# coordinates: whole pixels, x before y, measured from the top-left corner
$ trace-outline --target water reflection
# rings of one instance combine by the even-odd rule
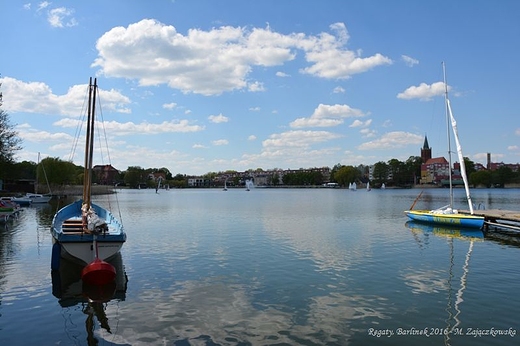
[[[82,312],[86,315],[85,325],[87,345],[99,345],[99,338],[104,338],[104,335],[114,333],[109,322],[116,324],[119,322],[109,320],[106,311],[109,301],[121,301],[125,300],[127,287],[127,278],[123,266],[121,254],[119,252],[115,258],[108,262],[116,268],[116,280],[106,285],[88,285],[81,280],[81,273],[83,266],[64,259],[61,260],[59,270],[52,271],[52,294],[57,298],[61,307],[66,309],[76,307],[80,307]],[[96,320],[100,328],[96,334]],[[72,322],[72,330],[75,326]],[[65,331],[70,334],[68,330]]]
[[[476,240],[483,240],[484,236],[483,232],[479,230],[467,229],[457,227],[453,227],[442,225],[435,225],[411,221],[407,221],[405,225],[412,233],[417,241],[418,240],[418,236],[423,235],[430,233],[434,234],[434,235],[443,237],[462,238]]]
[[[432,275],[423,273],[425,278],[430,280],[429,284],[422,285],[420,291],[424,293],[430,293],[445,290],[447,293],[447,305],[445,310],[447,314],[447,318],[445,319],[446,327],[443,332],[444,340],[444,345],[451,345],[451,340],[454,335],[460,335],[461,326],[461,304],[464,302],[463,295],[467,287],[467,280],[469,273],[469,268],[470,260],[473,250],[473,245],[475,241],[480,241],[484,240],[484,236],[483,232],[458,228],[425,224],[409,221],[405,225],[411,230],[416,240],[420,238],[421,231],[424,235],[433,234],[437,236],[446,238],[449,248],[449,266],[447,272],[447,278],[441,278],[443,269],[435,271],[436,280],[431,280]],[[462,240],[461,244],[467,247],[462,268],[462,273],[457,285],[454,243],[457,240]],[[408,277],[411,286],[421,281],[416,278]],[[428,280],[422,279],[423,283]]]
[[[251,293],[262,289],[261,285],[253,287],[212,278],[207,280],[178,282],[175,289],[164,289],[144,290],[139,297],[139,301],[129,301],[122,308],[121,323],[126,326],[120,339],[128,344],[231,345],[293,345],[297,344],[318,345],[348,345],[348,338],[354,333],[366,333],[366,325],[390,319],[387,311],[391,310],[390,303],[385,298],[342,294],[333,292],[315,296],[309,299],[308,305],[297,308],[278,302],[269,303],[256,301]],[[130,314],[129,311],[150,311],[150,305],[154,305],[153,314]]]

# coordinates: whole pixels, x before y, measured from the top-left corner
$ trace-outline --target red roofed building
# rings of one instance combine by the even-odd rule
[[[448,161],[443,157],[439,157],[437,158],[431,158],[425,163],[421,164],[421,177],[420,184],[440,184],[443,179],[449,179],[450,170]]]
[[[112,166],[108,164],[106,165],[95,165],[92,170],[93,170],[95,182],[102,185],[110,185],[115,183],[117,178],[119,174],[119,171]]]

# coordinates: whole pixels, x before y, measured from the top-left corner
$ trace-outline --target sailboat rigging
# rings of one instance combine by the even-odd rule
[[[453,115],[450,102],[448,95],[448,88],[446,76],[446,71],[444,61],[442,64],[443,70],[445,107],[447,132],[449,167],[449,205],[433,210],[413,210],[413,206],[404,213],[412,220],[429,223],[446,224],[465,227],[481,229],[484,223],[484,217],[474,215],[473,205],[471,199],[462,149],[458,136],[457,123]],[[460,165],[460,169],[465,188],[466,196],[470,212],[470,214],[462,214],[453,208],[453,192],[451,150],[451,145],[450,124],[454,136]]]
[[[126,234],[122,225],[108,209],[92,202],[92,181],[94,142],[95,109],[97,90],[97,78],[92,84],[92,77],[89,83],[89,101],[87,113],[87,127],[86,131],[83,192],[82,198],[60,209],[54,216],[51,228],[54,243],[52,254],[52,269],[55,270],[59,268],[60,257],[65,257],[78,261],[83,265],[87,264],[86,269],[87,278],[94,278],[93,281],[106,281],[115,274],[109,264],[103,261],[116,255],[126,240]]]

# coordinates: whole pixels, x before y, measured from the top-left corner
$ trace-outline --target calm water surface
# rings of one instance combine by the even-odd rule
[[[431,229],[408,223],[402,210],[409,209],[419,190],[359,190],[355,192],[342,189],[255,189],[247,192],[242,189],[218,190],[169,190],[156,194],[154,190],[122,190],[116,195],[97,197],[100,204],[119,205],[128,240],[115,264],[119,272],[117,286],[108,289],[110,300],[89,302],[84,295],[92,297],[103,292],[88,292],[79,279],[80,268],[63,262],[59,275],[50,271],[52,241],[49,229],[56,204],[27,208],[5,228],[0,223],[0,345],[408,345],[510,345],[520,343],[519,301],[520,284],[519,247],[475,234],[437,228]],[[490,209],[520,210],[520,190],[474,190],[473,199]],[[446,190],[426,190],[415,208],[435,208],[446,204]],[[457,202],[462,203],[462,190],[456,190]]]

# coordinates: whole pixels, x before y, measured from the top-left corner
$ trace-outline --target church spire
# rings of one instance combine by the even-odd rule
[[[424,142],[423,149],[430,149],[429,146],[426,134],[425,137]]]
[[[421,155],[422,163],[426,163],[430,158],[431,160],[431,147],[430,149],[428,142],[426,134],[425,136],[424,143],[422,148],[421,149]]]

